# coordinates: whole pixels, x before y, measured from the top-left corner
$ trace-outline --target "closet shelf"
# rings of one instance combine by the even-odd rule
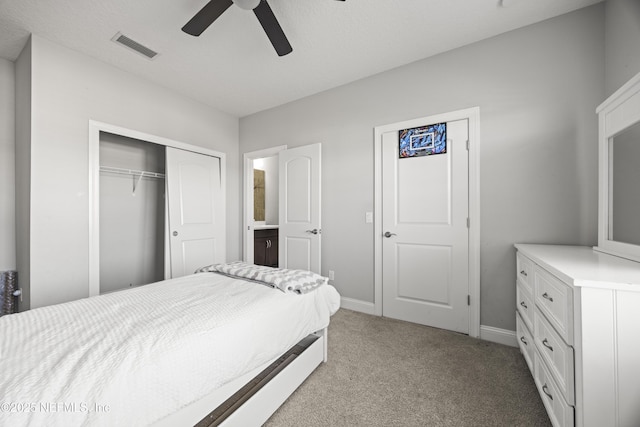
[[[104,166],[100,166],[100,172],[119,174],[128,175],[139,177],[154,178],[165,179],[165,174],[155,172],[136,170],[126,169],[114,167]]]

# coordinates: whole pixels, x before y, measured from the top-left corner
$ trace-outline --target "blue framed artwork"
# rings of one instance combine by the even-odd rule
[[[400,130],[399,133],[399,158],[405,158],[425,156],[446,153],[446,123],[438,123],[425,126]]]

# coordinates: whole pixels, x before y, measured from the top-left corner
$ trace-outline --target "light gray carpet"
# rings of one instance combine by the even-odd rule
[[[551,426],[526,364],[518,349],[472,338],[452,332],[341,309],[332,318],[329,330],[329,349],[328,362],[321,365],[264,425],[269,427],[292,426]]]

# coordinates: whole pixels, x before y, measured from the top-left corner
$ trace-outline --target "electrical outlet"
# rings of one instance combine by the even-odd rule
[[[329,280],[332,280],[333,281],[335,277],[334,271],[333,270],[329,270]]]

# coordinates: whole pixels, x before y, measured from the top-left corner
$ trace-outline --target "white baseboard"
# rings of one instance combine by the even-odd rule
[[[516,333],[517,332],[508,330],[488,326],[482,325],[480,327],[480,339],[514,347],[518,347]]]
[[[374,303],[345,297],[341,297],[341,307],[346,309],[360,312],[373,315],[375,314]]]

